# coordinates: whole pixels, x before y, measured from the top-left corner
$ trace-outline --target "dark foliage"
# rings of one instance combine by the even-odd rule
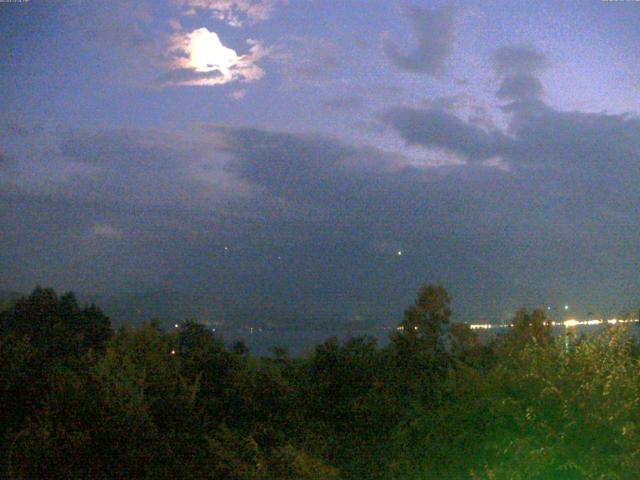
[[[167,333],[154,323],[112,332],[109,319],[96,306],[80,307],[72,293],[58,296],[51,290],[39,288],[0,312],[0,478],[101,479],[235,479],[239,480],[300,479],[468,479],[635,478],[640,468],[640,384],[638,346],[625,331],[613,330],[592,338],[574,342],[572,349],[552,337],[545,311],[518,311],[508,334],[490,343],[482,343],[467,325],[450,323],[450,299],[445,288],[425,285],[384,349],[373,338],[328,339],[306,357],[292,359],[284,347],[273,348],[273,357],[255,358],[241,341],[229,347],[204,326],[188,320]]]

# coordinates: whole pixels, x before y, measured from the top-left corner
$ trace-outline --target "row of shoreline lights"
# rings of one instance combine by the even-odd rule
[[[580,321],[573,318],[560,322],[550,322],[550,326],[563,326],[567,328],[572,328],[577,326],[590,325],[600,325],[611,324],[609,325],[632,323],[638,323],[640,319],[618,319],[614,318],[610,319],[592,319]],[[487,329],[510,328],[514,326],[514,324],[470,324],[470,329]]]
[[[617,319],[615,318],[606,320],[604,319],[593,319],[581,321],[572,318],[561,322],[549,322],[551,326],[563,326],[567,328],[570,328],[582,325],[595,325],[636,323],[640,322],[640,319]],[[514,324],[493,324],[487,323],[485,324],[469,324],[470,329],[474,330],[478,329],[483,330],[493,329],[510,328],[514,326]],[[395,329],[399,331],[404,331],[404,326],[399,326]],[[181,326],[177,323],[173,326],[177,329]],[[254,333],[254,327],[250,328],[251,333]],[[418,326],[414,326],[414,330],[418,330]],[[216,328],[212,328],[212,332],[216,332]],[[171,354],[176,354],[173,350]],[[565,310],[569,308],[566,305]],[[258,331],[262,331],[261,327]]]

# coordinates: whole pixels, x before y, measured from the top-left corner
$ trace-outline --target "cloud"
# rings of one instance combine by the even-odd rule
[[[0,260],[9,272],[7,279],[22,285],[33,281],[110,289],[166,287],[208,293],[216,289],[233,298],[286,298],[293,310],[312,297],[320,304],[330,304],[337,310],[349,308],[349,297],[370,305],[376,313],[398,310],[420,281],[430,280],[452,285],[457,299],[466,291],[476,310],[456,304],[456,310],[491,317],[497,301],[530,284],[531,289],[513,295],[550,295],[566,287],[568,278],[595,279],[617,285],[632,283],[637,265],[631,246],[640,244],[636,220],[640,194],[640,120],[633,116],[558,110],[540,100],[542,63],[533,54],[525,63],[504,55],[499,68],[497,102],[512,101],[505,109],[508,125],[500,129],[462,115],[465,98],[438,98],[422,108],[402,105],[383,111],[378,119],[403,142],[422,148],[410,150],[425,163],[368,145],[349,144],[335,137],[237,126],[210,125],[184,133],[122,129],[79,129],[68,132],[34,158],[21,155],[22,149],[1,150],[9,157],[19,179],[11,185],[0,183]],[[443,150],[462,161],[458,165],[426,166]],[[27,152],[43,143],[16,137]],[[329,99],[337,109],[351,103],[340,97]],[[600,276],[601,271],[622,271],[621,276]],[[220,68],[199,73],[223,76]],[[184,75],[194,75],[194,65]],[[233,253],[222,253],[226,244]]]
[[[29,122],[20,120],[15,115],[8,114],[3,123],[2,127],[1,136],[10,136],[22,138],[25,138],[36,135],[42,132],[43,128],[43,122]]]
[[[379,116],[382,122],[391,127],[404,139],[407,144],[435,148],[442,148],[461,155],[470,161],[485,160],[503,153],[510,148],[510,139],[504,134],[497,131],[488,131],[464,121],[453,114],[442,110],[430,108],[426,109],[418,109],[403,107],[390,108]]]
[[[199,13],[209,13],[212,17],[224,22],[234,27],[239,27],[246,23],[257,23],[270,19],[274,10],[280,5],[286,4],[288,0],[175,0],[175,3],[182,8],[185,15],[195,15]]]
[[[446,62],[450,54],[454,38],[454,26],[455,12],[452,8],[446,7],[431,9],[414,6],[406,6],[404,16],[412,22],[414,32],[417,38],[417,44],[413,51],[407,54],[401,53],[399,48],[394,42],[387,38],[384,43],[384,51],[395,66],[404,71],[416,73],[426,73],[434,76],[438,76],[444,73]]]
[[[542,83],[537,76],[550,67],[550,62],[544,54],[531,47],[502,47],[495,52],[493,62],[496,73],[502,80],[501,84],[496,93],[497,97],[502,100],[510,100],[516,102],[534,101],[542,96],[543,90]]]
[[[331,110],[338,112],[345,112],[358,110],[362,108],[364,103],[364,98],[359,95],[351,95],[347,96],[339,96],[333,97],[328,99],[324,102],[325,106]]]
[[[184,86],[210,86],[221,85],[234,82],[251,82],[259,80],[264,77],[265,73],[256,63],[268,53],[261,41],[247,40],[250,47],[248,54],[238,55],[236,51],[223,45],[217,33],[210,31],[206,28],[200,28],[190,32],[177,32],[171,38],[168,54],[170,58],[171,69],[161,79],[165,85]]]
[[[559,111],[540,104],[512,113],[513,121],[505,132],[478,129],[460,117],[426,109],[426,120],[411,110],[404,121],[422,126],[414,140],[428,149],[435,145],[474,159],[464,165],[416,168],[403,156],[364,145],[351,145],[329,136],[210,124],[184,138],[173,133],[126,130],[73,131],[64,137],[56,154],[61,159],[92,166],[92,174],[67,176],[57,188],[14,192],[0,191],[0,223],[9,234],[0,240],[2,258],[15,274],[9,279],[44,276],[44,281],[75,282],[79,277],[88,288],[121,288],[127,280],[133,288],[165,286],[200,292],[218,289],[253,298],[267,287],[286,297],[293,307],[307,304],[300,299],[318,296],[318,305],[331,299],[337,312],[351,305],[339,295],[369,302],[375,312],[397,311],[418,282],[427,279],[453,285],[455,294],[471,291],[484,298],[466,297],[469,304],[456,303],[457,311],[487,317],[498,313],[492,303],[528,283],[550,293],[580,268],[589,269],[598,261],[625,262],[630,258],[620,246],[640,241],[634,224],[639,196],[636,185],[640,177],[640,123],[636,117]],[[48,275],[39,256],[44,244],[55,262]],[[126,242],[87,241],[87,232],[100,239],[126,232]],[[232,245],[234,253],[222,256],[222,245]],[[24,166],[48,175],[41,164]],[[599,239],[597,252],[591,247],[593,235]],[[72,273],[61,266],[74,265]],[[402,259],[393,252],[403,250]]]
[[[179,146],[174,139],[151,131],[124,129],[100,129],[95,131],[87,130],[78,130],[66,132],[63,137],[58,151],[62,157],[93,166],[129,172],[136,171],[160,171],[186,165],[194,153],[184,146]]]
[[[199,209],[209,210],[222,201],[234,201],[247,193],[247,189],[223,171],[226,160],[221,152],[214,150],[212,144],[204,139],[192,136],[184,137],[175,133],[127,129],[98,129],[94,130],[74,130],[65,132],[59,140],[59,145],[46,153],[46,161],[24,162],[21,168],[25,172],[15,180],[26,191],[75,199],[80,205],[89,202],[139,208]]]
[[[357,282],[366,280],[367,296],[384,284],[389,296],[389,285],[405,282],[409,278],[434,278],[453,283],[453,271],[463,284],[495,280],[495,268],[505,267],[502,258],[517,247],[506,243],[501,232],[510,221],[514,229],[542,221],[542,212],[532,207],[520,218],[510,219],[535,195],[536,185],[511,173],[498,157],[487,158],[486,165],[479,163],[438,168],[412,167],[404,157],[364,146],[349,145],[330,137],[271,131],[253,128],[210,126],[206,130],[219,138],[218,146],[233,157],[228,169],[257,188],[259,202],[267,212],[264,221],[270,227],[261,234],[261,241],[276,249],[283,244],[300,246],[299,254],[295,258],[296,272],[288,275],[300,277],[292,288],[321,282],[331,288],[339,285],[355,297],[361,294]],[[284,238],[267,239],[283,229],[291,234]],[[506,240],[518,242],[520,235],[511,233]],[[281,208],[274,210],[275,200],[281,200]],[[406,253],[401,260],[397,255],[398,249]],[[313,272],[313,278],[306,278],[304,272]],[[501,243],[490,243],[497,237]]]
[[[479,124],[472,118],[465,120],[454,113],[433,102],[426,108],[420,109],[400,106],[386,110],[379,115],[382,122],[396,131],[408,145],[416,145],[428,148],[442,148],[461,156],[471,162],[478,161],[508,169],[513,165],[558,165],[579,157],[584,157],[586,162],[609,157],[613,153],[625,149],[625,154],[633,157],[636,146],[629,141],[633,134],[626,131],[635,129],[636,120],[623,116],[558,111],[547,105],[541,100],[543,86],[537,75],[549,67],[550,63],[543,54],[530,47],[505,47],[497,50],[494,56],[494,67],[501,81],[496,94],[498,99],[512,101],[501,108],[510,115],[509,128],[503,131],[493,128],[486,122]],[[626,136],[621,142],[620,135]]]
[[[410,160],[402,155],[366,146],[351,145],[328,136],[271,131],[261,129],[213,125],[206,127],[206,132],[217,137],[216,145],[234,158],[228,164],[228,171],[257,188],[258,195],[281,199],[292,217],[305,223],[319,223],[347,229],[350,233],[370,239],[392,230],[403,236],[407,231],[405,227],[413,221],[422,224],[423,220],[416,220],[414,216],[429,211],[428,216],[438,215],[447,208],[440,198],[446,190],[459,188],[460,182],[483,182],[489,177],[503,175],[494,165],[487,167],[479,164],[463,169],[459,166],[442,168],[412,166]],[[489,163],[500,161],[492,157]]]
[[[230,96],[233,99],[238,101],[244,99],[246,95],[246,90],[242,89],[238,90],[236,90],[231,93]]]
[[[526,105],[514,111],[511,126],[512,132],[516,139],[513,157],[515,161],[552,166],[578,168],[592,175],[609,175],[615,172],[619,174],[625,168],[630,172],[636,173],[640,167],[640,118],[628,115],[613,115],[602,113],[564,112],[545,105],[536,104]],[[621,181],[626,183],[626,179],[621,177]]]
[[[508,129],[502,130],[481,128],[451,112],[445,112],[432,107],[421,109],[396,106],[380,114],[382,122],[393,129],[409,145],[418,145],[427,148],[444,148],[471,161],[480,161],[509,169],[516,168],[520,171],[543,170],[560,184],[571,176],[574,180],[566,182],[568,190],[579,196],[585,194],[600,180],[613,183],[613,178],[619,176],[618,185],[626,191],[632,191],[628,179],[640,176],[640,118],[629,115],[612,115],[604,113],[564,112],[546,104],[540,99],[543,87],[537,75],[549,67],[549,62],[544,55],[531,48],[510,47],[499,49],[494,57],[496,70],[502,78],[496,94],[498,99],[513,101],[502,108],[509,116]],[[625,169],[630,175],[620,176]]]
[[[322,224],[329,228],[342,228],[363,234],[362,224],[372,217],[383,223],[385,217],[389,222],[394,213],[387,207],[392,203],[402,203],[406,195],[410,197],[422,182],[419,173],[409,166],[409,161],[404,156],[366,146],[356,146],[344,143],[334,138],[320,135],[275,132],[253,128],[210,126],[207,131],[218,139],[218,147],[228,153],[232,158],[227,167],[228,172],[251,185],[264,208],[273,209],[268,218],[285,218],[312,225]]]
[[[98,49],[103,58],[116,54],[120,62],[126,60],[126,67],[140,69],[149,62],[154,63],[162,57],[162,46],[164,39],[164,34],[156,29],[153,21],[152,10],[149,4],[144,1],[129,0],[108,3],[92,1],[78,1],[73,3],[74,15],[69,15],[65,20],[72,28],[80,33],[85,41]]]
[[[443,112],[431,107],[420,109],[399,106],[382,112],[379,118],[408,144],[424,147],[425,152],[443,148],[469,161],[465,168],[478,165],[499,171],[521,183],[519,191],[512,186],[501,187],[520,198],[513,209],[494,206],[500,214],[553,226],[553,236],[569,243],[571,235],[588,237],[595,232],[615,249],[617,244],[612,232],[624,232],[632,220],[640,194],[635,186],[640,179],[640,118],[627,114],[617,115],[558,110],[541,100],[542,84],[536,75],[549,65],[544,56],[531,50],[519,51],[508,49],[501,51],[498,71],[503,75],[497,94],[498,99],[512,101],[502,109],[508,114],[506,129],[482,128],[452,112]],[[486,198],[490,184],[483,184],[477,187],[485,191],[480,195]],[[586,256],[594,254],[587,245],[583,247]],[[531,228],[522,226],[523,232]]]
[[[496,93],[497,97],[501,99],[517,100],[518,99],[537,98],[541,96],[543,89],[541,82],[536,77],[525,75],[516,75],[505,78]]]
[[[124,236],[123,232],[110,225],[106,224],[96,224],[92,229],[92,233],[97,237],[114,240],[121,240]]]
[[[294,36],[287,36],[275,49],[271,57],[280,68],[289,86],[306,86],[310,84],[316,86],[339,81],[336,74],[340,66],[340,60],[341,56],[339,47],[334,41],[323,38]]]
[[[539,73],[550,67],[550,63],[546,56],[532,47],[514,46],[500,47],[495,53],[493,59],[495,68],[498,74],[503,75],[530,75]]]
[[[610,173],[624,165],[636,171],[640,166],[640,119],[632,116],[559,111],[540,102],[524,103],[510,111],[511,119],[508,131],[488,131],[472,124],[450,113],[429,109],[422,110],[397,106],[384,112],[379,116],[383,122],[394,130],[410,145],[417,145],[429,148],[443,148],[463,156],[471,161],[484,160],[499,156],[507,163],[523,166],[543,166],[554,169],[571,167],[595,175]]]
[[[330,179],[340,175],[340,165],[343,160],[356,152],[352,148],[325,137],[315,136],[302,136],[279,132],[273,132],[252,128],[235,128],[219,126],[212,126],[207,129],[219,139],[218,147],[232,154],[237,160],[230,165],[234,172],[255,185],[261,186],[278,195],[290,198],[310,195]]]

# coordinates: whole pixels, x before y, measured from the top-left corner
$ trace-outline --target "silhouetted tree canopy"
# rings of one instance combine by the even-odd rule
[[[10,308],[0,314],[0,328],[3,335],[14,335],[20,337],[26,337],[33,346],[53,357],[63,357],[80,353],[88,349],[103,349],[106,342],[113,334],[110,321],[96,305],[80,308],[73,293],[69,292],[58,297],[52,289],[36,288],[30,295],[19,300]]]
[[[176,479],[298,480],[355,479],[635,479],[640,468],[640,347],[629,329],[613,328],[578,340],[570,350],[555,336],[544,310],[518,310],[506,335],[484,340],[465,324],[451,322],[451,300],[444,287],[424,285],[384,347],[371,337],[329,338],[304,357],[291,357],[285,347],[275,347],[269,357],[254,357],[243,341],[229,346],[207,326],[188,320],[165,332],[158,321],[112,331],[110,321],[97,306],[81,307],[71,292],[58,297],[53,290],[38,288],[0,312],[0,478],[14,479]]]

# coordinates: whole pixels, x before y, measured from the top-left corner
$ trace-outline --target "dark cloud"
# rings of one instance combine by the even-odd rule
[[[334,41],[323,38],[295,36],[289,35],[284,38],[282,43],[273,49],[271,58],[279,67],[289,86],[301,86],[310,83],[316,85],[324,84],[336,81],[340,67],[342,66],[340,49]]]
[[[423,110],[403,107],[397,107],[388,110],[380,115],[381,120],[398,132],[403,139],[410,145],[443,148],[462,155],[471,161],[484,160],[497,155],[503,154],[510,146],[511,140],[505,135],[496,131],[487,131],[479,127],[466,122],[451,113],[435,109],[427,109]]]
[[[334,175],[341,159],[352,153],[352,149],[328,138],[313,136],[300,136],[284,133],[277,133],[256,129],[212,127],[214,132],[222,135],[223,141],[221,147],[235,155],[239,161],[233,165],[238,174],[256,184],[268,187],[283,194],[307,189],[311,184],[324,181],[326,177]]]
[[[161,85],[180,85],[184,84],[191,85],[209,81],[215,83],[225,83],[224,76],[220,70],[214,70],[207,72],[201,72],[191,68],[175,68],[161,75],[158,79],[158,83]]]
[[[637,298],[640,189],[640,121],[637,116],[562,110],[548,102],[622,110],[632,86],[623,77],[638,70],[633,62],[618,72],[622,80],[614,85],[601,75],[609,63],[624,63],[631,38],[613,30],[605,43],[614,47],[606,59],[580,30],[568,28],[569,43],[554,42],[549,57],[531,47],[504,47],[482,63],[476,54],[522,28],[485,29],[490,7],[460,11],[407,7],[397,19],[389,15],[395,8],[386,1],[363,16],[358,6],[346,1],[321,37],[318,22],[299,24],[311,2],[291,3],[290,16],[243,31],[222,25],[219,34],[204,17],[174,18],[182,9],[138,1],[70,0],[3,8],[3,109],[9,116],[0,135],[0,287],[25,290],[37,283],[92,292],[178,291],[199,318],[187,295],[195,292],[208,313],[224,320],[231,311],[272,316],[343,318],[363,311],[380,323],[395,321],[422,281],[441,282],[453,291],[454,309],[461,319],[501,319],[522,302],[588,302],[600,306]],[[207,1],[211,12],[228,22],[250,20],[249,11],[226,7],[240,2]],[[148,88],[156,85],[210,85],[242,81],[244,102],[228,102],[229,88]],[[575,74],[583,75],[564,99],[561,84],[547,84],[546,70],[555,58],[569,60],[549,80],[561,82]],[[457,19],[464,20],[466,48],[454,49]],[[384,30],[392,32],[379,52],[366,48]],[[548,38],[558,17],[537,32]],[[572,61],[571,54],[592,55],[588,63]],[[453,52],[459,62],[453,72],[446,69]],[[522,11],[522,18],[538,18],[535,10]],[[268,43],[242,43],[254,35]],[[485,81],[493,75],[495,86],[488,93]],[[230,58],[244,70],[226,68]],[[450,78],[434,84],[428,75]],[[421,80],[399,72],[423,73]],[[262,83],[246,83],[265,74]],[[201,129],[201,122],[221,122]]]
[[[529,52],[524,61],[517,60],[511,49],[501,56],[504,75],[498,94],[499,98],[513,101],[503,108],[509,116],[509,126],[503,131],[481,129],[460,117],[426,108],[421,110],[399,107],[384,112],[380,117],[410,145],[444,148],[472,160],[482,160],[494,156],[507,168],[506,177],[514,180],[492,179],[474,186],[480,205],[491,206],[495,218],[482,209],[478,215],[502,223],[508,218],[504,228],[509,240],[498,235],[495,241],[504,242],[504,254],[514,262],[511,266],[502,265],[497,269],[506,278],[520,278],[516,268],[529,272],[539,270],[533,276],[513,284],[519,288],[534,285],[551,297],[554,285],[559,289],[566,288],[561,277],[579,278],[580,288],[617,264],[622,276],[629,278],[630,271],[620,261],[621,256],[635,264],[628,254],[628,245],[640,245],[640,238],[630,231],[640,198],[636,185],[640,178],[640,120],[637,116],[563,111],[547,105],[540,99],[541,85],[535,75],[546,64],[542,56]],[[509,203],[497,203],[490,192],[491,188],[503,190]],[[585,302],[607,302],[607,294],[600,293],[597,300],[584,297]],[[609,291],[615,280],[606,284],[593,289],[600,292]],[[549,239],[551,244],[540,247],[542,237]],[[518,68],[506,69],[507,62]],[[513,222],[523,222],[516,229]]]
[[[506,177],[494,168],[474,167],[464,170],[458,168],[426,170],[410,166],[405,158],[396,156],[367,147],[356,147],[328,137],[267,131],[258,129],[213,126],[208,128],[208,132],[220,138],[220,146],[235,159],[229,165],[236,174],[258,188],[262,195],[280,198],[295,208],[305,205],[315,207],[305,211],[314,215],[298,216],[297,222],[322,226],[322,236],[331,236],[330,243],[347,239],[358,242],[361,252],[378,250],[373,244],[423,243],[459,230],[473,210],[485,207],[469,198],[464,198],[465,207],[453,208],[449,200],[458,193],[461,185]],[[449,220],[446,224],[437,222],[445,214]]]
[[[513,46],[499,48],[494,55],[494,66],[498,74],[502,75],[535,74],[539,73],[549,67],[550,63],[544,54],[532,47]]]
[[[147,173],[188,164],[194,153],[184,146],[178,147],[163,135],[152,132],[122,129],[89,131],[81,130],[67,133],[61,143],[59,151],[62,156],[76,161],[110,169],[129,172],[138,170]]]
[[[303,135],[284,132],[272,132],[260,129],[211,126],[207,130],[221,140],[218,147],[232,155],[233,159],[228,165],[228,170],[261,189],[267,194],[288,201],[292,213],[313,210],[317,212],[337,208],[358,198],[362,201],[376,191],[389,188],[384,173],[394,169],[403,159],[369,147],[357,147],[340,142],[333,138],[316,135]],[[345,213],[343,219],[350,217]],[[359,208],[366,208],[364,204]]]
[[[428,98],[424,100],[423,104],[433,110],[450,111],[454,111],[459,108],[465,103],[467,99],[465,95],[461,94],[457,94],[453,95],[449,95],[432,98]]]
[[[627,168],[635,172],[640,166],[640,120],[636,117],[625,115],[593,114],[578,112],[565,112],[554,109],[539,101],[523,101],[507,109],[511,115],[511,122],[507,132],[487,131],[468,122],[450,113],[429,109],[422,110],[400,107],[388,110],[381,115],[382,121],[393,128],[409,145],[444,148],[473,160],[482,160],[496,155],[515,165],[543,166],[547,168],[583,168],[592,175],[604,174],[606,169]],[[597,165],[598,171],[593,170]]]
[[[602,113],[564,112],[545,104],[540,98],[543,86],[534,74],[549,65],[543,55],[531,49],[506,48],[499,50],[496,56],[499,71],[508,73],[503,79],[497,93],[497,98],[513,101],[503,108],[510,115],[508,128],[503,131],[482,128],[450,112],[431,107],[421,109],[398,107],[387,110],[380,115],[382,122],[392,128],[410,145],[417,145],[429,148],[444,148],[471,161],[486,160],[492,157],[499,157],[512,166],[544,169],[562,183],[570,172],[574,180],[571,190],[592,188],[598,179],[613,183],[613,177],[618,177],[620,188],[628,187],[628,179],[640,172],[640,118],[628,115],[613,115]],[[626,170],[630,175],[620,176]]]
[[[452,8],[446,7],[431,9],[414,6],[406,6],[404,16],[412,22],[413,29],[417,39],[417,45],[409,54],[403,54],[395,43],[389,39],[385,39],[384,46],[385,52],[395,66],[402,70],[417,73],[426,73],[436,76],[440,75],[444,72],[446,61],[449,57],[454,39],[454,24],[455,12]]]
[[[329,137],[267,131],[258,129],[211,126],[207,131],[221,138],[221,146],[234,158],[229,167],[243,179],[258,187],[263,194],[277,196],[293,205],[310,204],[319,207],[316,211],[319,215],[302,218],[304,222],[340,227],[332,235],[340,236],[353,234],[366,244],[374,239],[387,236],[410,237],[417,233],[410,227],[431,229],[431,233],[421,230],[424,235],[458,229],[473,209],[485,207],[470,198],[477,193],[464,194],[464,207],[453,207],[450,202],[464,184],[480,185],[484,182],[508,180],[502,172],[492,168],[477,166],[424,169],[411,166],[405,158],[367,147],[349,145]],[[441,215],[446,215],[452,223],[439,225],[436,220]]]
[[[364,98],[359,95],[351,95],[347,96],[343,96],[333,97],[328,99],[324,102],[325,106],[331,110],[338,112],[348,112],[358,110],[362,108],[364,104]]]
[[[541,164],[551,167],[566,167],[580,168],[593,175],[625,170],[634,175],[640,167],[640,119],[627,115],[596,114],[579,112],[563,112],[545,105],[535,104],[526,104],[514,111],[511,125],[511,129],[517,140],[514,155],[514,161],[526,161],[532,164]]]
[[[211,144],[191,137],[185,138],[170,132],[143,131],[130,129],[91,130],[76,130],[63,134],[58,146],[47,152],[42,159],[34,163],[23,161],[22,171],[32,170],[40,172],[40,177],[26,174],[16,177],[15,181],[23,190],[74,200],[79,205],[101,204],[117,209],[139,209],[178,212],[190,211],[205,214],[212,212],[223,203],[230,204],[247,192],[223,171],[224,161],[220,152],[214,151]],[[49,178],[39,178],[47,174],[42,162],[51,166],[46,168],[56,173]],[[110,224],[108,220],[100,223]]]
[[[380,151],[346,145],[332,138],[242,128],[210,127],[209,132],[222,136],[224,148],[236,160],[232,163],[235,173],[257,187],[264,206],[274,204],[263,200],[274,197],[284,200],[284,211],[307,206],[296,216],[284,216],[298,235],[277,238],[274,233],[283,231],[281,212],[266,214],[267,228],[261,235],[262,240],[275,248],[283,244],[302,249],[297,261],[300,270],[314,272],[313,278],[329,285],[343,285],[356,296],[368,295],[392,281],[404,282],[398,275],[429,277],[468,291],[471,285],[505,293],[512,287],[522,295],[528,284],[556,283],[556,273],[547,278],[549,260],[563,254],[565,260],[554,265],[561,273],[584,252],[582,229],[566,228],[564,224],[574,224],[583,212],[578,205],[565,204],[560,192],[565,186],[563,181],[556,183],[556,178],[547,178],[546,170],[520,167],[508,172],[480,164],[422,169],[398,162],[380,161]],[[415,252],[411,259],[412,265],[399,270],[389,260],[399,247],[407,254]],[[497,313],[487,303],[492,293],[485,291],[484,315]],[[366,277],[368,293],[364,293],[353,281]],[[302,274],[299,286],[313,283],[313,279]],[[355,168],[346,168],[354,157],[362,159]],[[331,265],[329,271],[322,270],[322,257]],[[468,315],[470,304],[457,305]],[[571,254],[564,252],[569,245],[576,250]],[[367,160],[379,166],[366,168]],[[528,278],[522,277],[525,264]],[[451,148],[465,150],[451,143]],[[590,219],[599,214],[591,211]]]
[[[496,93],[497,97],[501,99],[514,100],[537,98],[541,96],[543,89],[541,82],[535,77],[527,75],[514,75],[505,78]]]
[[[536,108],[516,113],[508,133],[483,130],[449,113],[431,110],[422,111],[400,108],[385,113],[382,117],[410,143],[449,150],[476,162],[466,166],[420,169],[409,166],[407,160],[365,147],[357,147],[339,142],[332,138],[244,128],[210,127],[208,131],[223,137],[220,146],[235,159],[230,164],[233,172],[268,195],[283,199],[294,209],[302,205],[318,207],[312,210],[318,217],[307,217],[307,221],[326,220],[335,225],[352,222],[354,228],[363,232],[363,225],[395,225],[389,230],[406,233],[414,214],[429,211],[429,219],[438,212],[447,216],[457,228],[463,228],[464,222],[475,223],[468,215],[476,209],[493,208],[493,214],[505,219],[534,200],[570,215],[573,220],[615,210],[623,216],[631,201],[639,195],[632,190],[633,179],[640,178],[640,123],[635,117],[560,111],[538,104]],[[476,163],[497,157],[513,168],[508,173]],[[496,189],[501,183],[504,194],[517,198],[517,206],[499,205]],[[609,186],[625,193],[624,203],[608,193]],[[453,205],[465,205],[461,218],[454,221]],[[383,235],[384,228],[374,228],[367,233],[372,237]],[[570,194],[575,196],[571,205],[562,205],[562,198]],[[459,192],[465,183],[473,184],[474,192]],[[535,215],[535,207],[521,218],[530,218]],[[542,214],[544,207],[536,221],[547,223]],[[599,200],[598,210],[588,210]],[[598,182],[608,187],[597,189]],[[477,218],[490,215],[487,210]]]
[[[121,130],[70,133],[61,143],[59,156],[100,168],[96,174],[69,179],[57,189],[9,197],[0,211],[2,225],[15,224],[15,233],[0,241],[5,253],[0,258],[8,266],[22,261],[24,277],[35,278],[40,260],[36,253],[46,244],[48,253],[59,259],[41,281],[70,285],[79,277],[87,289],[113,290],[121,276],[131,288],[176,288],[184,292],[197,291],[215,298],[221,312],[252,310],[267,299],[282,298],[289,315],[305,315],[320,312],[342,318],[364,303],[376,319],[392,315],[406,303],[420,280],[439,281],[453,287],[458,314],[485,318],[503,314],[504,298],[546,298],[571,275],[588,276],[625,256],[622,245],[640,243],[637,233],[622,226],[631,224],[638,200],[639,123],[634,117],[559,111],[542,105],[515,113],[509,135],[482,130],[449,113],[400,109],[385,114],[391,128],[405,128],[416,144],[445,148],[478,161],[499,154],[514,167],[507,172],[476,162],[459,166],[420,169],[407,163],[407,159],[365,146],[348,145],[332,137],[241,127],[207,126],[197,142],[180,141],[170,134]],[[203,185],[192,172],[204,172],[215,157],[226,157],[226,169],[213,173],[221,181]],[[229,201],[243,184],[250,194]],[[597,235],[602,254],[592,251],[592,235]],[[271,305],[273,316],[283,312],[283,306]],[[9,243],[24,238],[18,250]],[[226,255],[223,246],[231,246],[235,254]],[[22,286],[20,274],[9,278]],[[585,258],[594,259],[590,265],[579,264]],[[392,254],[402,248],[402,260]],[[37,228],[41,235],[25,235]]]
[[[74,130],[63,135],[56,147],[48,149],[45,158],[71,174],[36,182],[17,173],[13,185],[0,184],[0,226],[14,225],[11,234],[0,239],[0,260],[12,273],[8,281],[23,286],[30,277],[55,285],[72,285],[79,278],[87,290],[113,291],[118,288],[165,288],[201,292],[203,298],[216,299],[216,316],[235,311],[258,311],[268,301],[270,315],[308,316],[310,312],[342,318],[366,306],[371,317],[386,318],[400,310],[422,280],[441,282],[452,288],[459,315],[492,318],[508,315],[504,305],[517,305],[522,298],[546,300],[567,286],[567,278],[584,278],[586,291],[614,267],[621,272],[605,291],[630,280],[636,263],[628,246],[640,245],[640,236],[635,226],[640,195],[640,119],[632,116],[560,111],[540,99],[539,67],[502,74],[499,100],[507,100],[508,127],[501,130],[455,113],[463,99],[453,96],[432,100],[426,108],[395,107],[380,114],[379,119],[409,144],[423,147],[425,162],[444,149],[469,162],[437,167],[418,167],[415,160],[367,146],[349,144],[330,136],[210,124],[184,138],[172,133],[121,129]],[[20,172],[46,170],[20,158]],[[70,170],[70,165],[85,165],[89,170]],[[57,260],[41,258],[42,250]],[[480,109],[472,114],[486,116]]]
[[[496,95],[499,99],[517,102],[531,102],[541,97],[543,92],[543,85],[537,76],[550,66],[550,62],[544,54],[531,47],[501,47],[494,55],[494,67],[498,75],[502,80]]]
[[[640,194],[633,184],[640,179],[640,118],[630,115],[613,115],[604,113],[564,112],[546,104],[539,98],[543,87],[535,76],[547,63],[543,56],[532,50],[502,49],[497,56],[500,60],[500,71],[517,72],[505,75],[497,94],[498,98],[513,101],[502,108],[509,116],[509,126],[504,131],[486,130],[453,114],[426,108],[421,110],[399,107],[384,112],[380,117],[384,123],[392,128],[410,145],[418,145],[429,148],[444,148],[470,160],[485,160],[495,156],[516,175],[540,181],[538,196],[547,198],[555,214],[562,212],[567,227],[591,218],[592,225],[607,224],[612,221],[626,223],[632,218],[635,202],[640,201]]]
[[[36,135],[42,131],[44,126],[39,122],[31,122],[21,121],[15,118],[10,117],[5,120],[1,134],[0,135],[4,135],[22,138],[25,138]]]
[[[162,44],[166,39],[166,35],[154,27],[152,9],[146,1],[123,0],[109,4],[93,0],[72,0],[71,6],[76,14],[67,16],[64,20],[83,36],[83,40],[97,48],[103,55],[115,50],[120,58],[126,58],[127,62],[137,63],[146,62],[151,59],[158,60],[162,59]]]

